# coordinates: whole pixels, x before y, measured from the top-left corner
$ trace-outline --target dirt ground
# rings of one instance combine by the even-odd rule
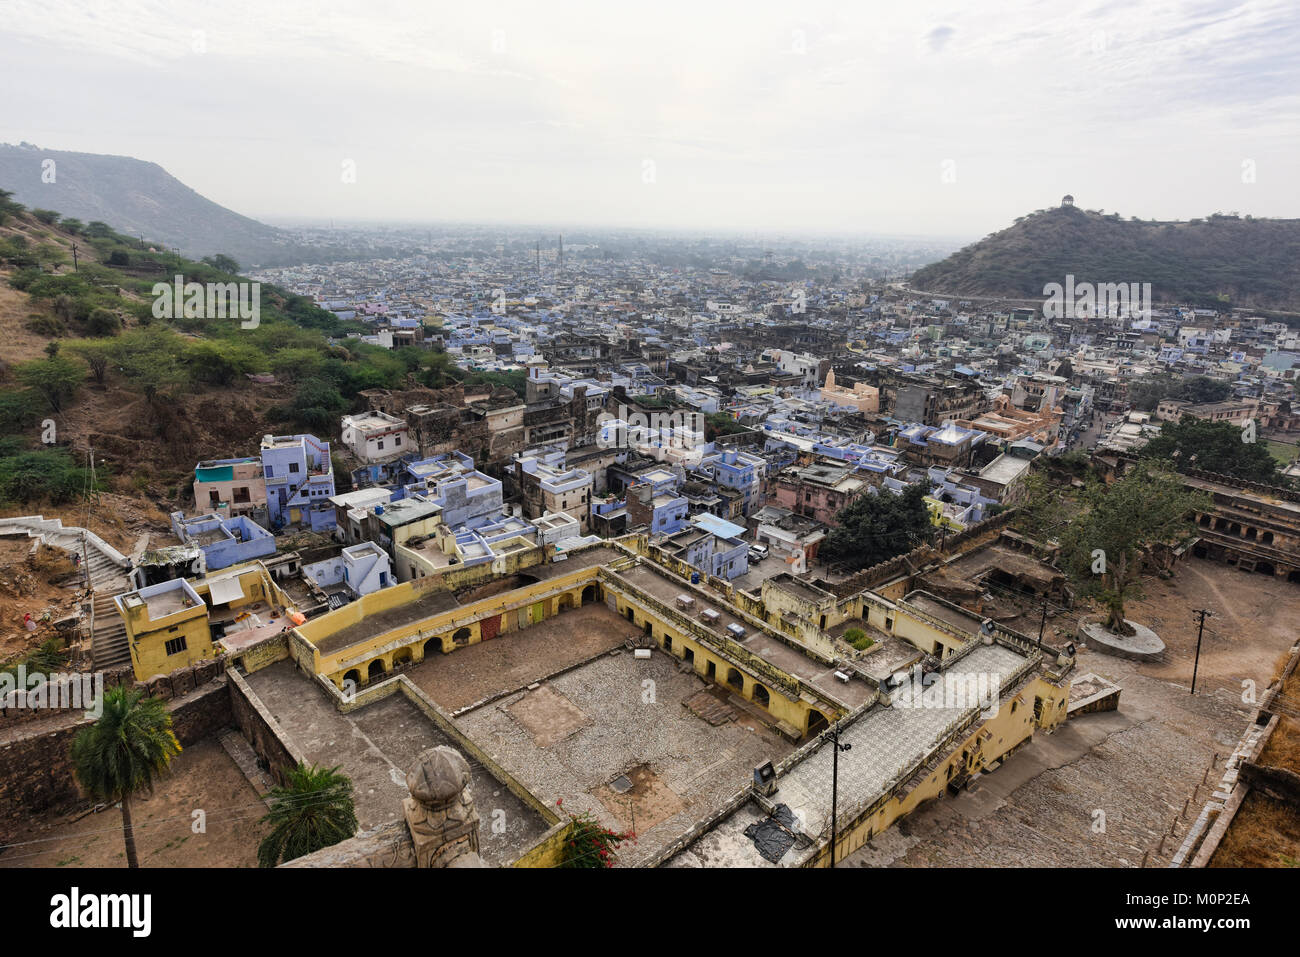
[[[56,634],[51,622],[76,613],[79,589],[55,584],[75,572],[73,564],[57,550],[42,547],[34,558],[31,552],[33,541],[29,539],[0,539],[0,665],[22,657]],[[24,617],[29,612],[39,622],[36,632],[28,632],[24,626]],[[48,613],[48,622],[41,621]]]
[[[84,503],[59,506],[23,507],[10,506],[0,509],[0,518],[38,514],[47,519],[59,518],[66,527],[86,527],[124,554],[130,555],[142,534],[154,535],[154,544],[176,544],[170,525],[169,513],[157,504],[137,496],[104,492],[88,506]]]
[[[1142,668],[1150,676],[1177,683],[1190,682],[1197,641],[1197,619],[1192,609],[1209,608],[1211,615],[1206,621],[1197,678],[1198,689],[1214,687],[1241,693],[1243,681],[1252,680],[1261,692],[1274,674],[1279,654],[1291,646],[1300,631],[1300,586],[1270,576],[1246,572],[1208,560],[1191,558],[1179,564],[1174,579],[1144,581],[1146,597],[1128,605],[1126,615],[1153,628],[1166,644],[1165,661]]]
[[[604,605],[588,605],[562,614],[519,631],[506,633],[488,641],[461,648],[448,655],[436,654],[405,673],[409,678],[444,708],[453,712],[495,693],[521,688],[561,669],[622,645],[625,639],[639,637],[641,630],[612,614]]]
[[[142,866],[169,867],[257,867],[257,846],[266,829],[257,822],[266,812],[266,805],[214,736],[184,749],[151,796],[136,798],[132,805],[139,859]],[[34,827],[9,839],[13,845],[0,852],[0,867],[125,867],[121,812],[111,807],[99,812],[55,822],[45,827]],[[194,833],[195,810],[206,812],[206,833]]]

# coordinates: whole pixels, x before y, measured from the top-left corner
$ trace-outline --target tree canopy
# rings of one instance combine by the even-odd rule
[[[1124,600],[1141,594],[1138,586],[1143,557],[1158,545],[1175,543],[1188,533],[1192,511],[1204,504],[1203,497],[1186,489],[1181,480],[1158,463],[1141,462],[1122,478],[1108,485],[1097,480],[1088,484],[1059,538],[1061,568],[1068,574],[1079,595],[1098,599],[1107,609],[1106,628],[1119,634],[1132,632],[1124,623]]]
[[[855,568],[869,567],[904,553],[929,540],[934,532],[925,500],[928,490],[924,482],[908,486],[899,496],[885,490],[863,495],[836,515],[837,526],[830,531],[822,545],[820,554],[826,561],[844,563]]]
[[[1277,481],[1277,464],[1264,443],[1243,441],[1243,430],[1228,422],[1213,422],[1186,416],[1181,423],[1167,422],[1162,426],[1160,434],[1149,442],[1141,452],[1143,458],[1168,460],[1180,471],[1198,469],[1260,482]]]

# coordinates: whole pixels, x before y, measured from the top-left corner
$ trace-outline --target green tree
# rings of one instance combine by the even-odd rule
[[[1108,485],[1095,481],[1089,484],[1060,538],[1062,566],[1082,596],[1097,598],[1107,609],[1106,628],[1116,634],[1133,634],[1133,629],[1125,623],[1124,605],[1127,598],[1140,596],[1139,580],[1143,557],[1158,545],[1176,543],[1190,529],[1190,513],[1206,504],[1201,495],[1188,491],[1177,476],[1153,463],[1141,462],[1122,478]]]
[[[109,309],[98,307],[92,310],[87,320],[86,328],[88,333],[93,336],[104,337],[116,335],[122,325],[120,317]]]
[[[819,552],[826,561],[844,563],[854,568],[867,568],[906,552],[931,539],[933,528],[925,501],[928,489],[924,482],[908,486],[899,496],[885,490],[863,495],[836,515],[837,526],[830,531]]]
[[[13,200],[13,192],[9,190],[0,189],[0,225],[3,225],[10,217],[22,212],[25,208],[23,205]]]
[[[138,793],[150,793],[156,779],[167,771],[172,760],[182,749],[172,729],[172,718],[161,699],[144,697],[143,689],[118,686],[103,693],[103,714],[94,724],[78,733],[72,745],[71,756],[76,780],[95,800],[121,803],[127,863],[130,868],[139,867],[131,815],[131,798]]]
[[[1143,448],[1141,454],[1144,458],[1170,460],[1179,471],[1198,469],[1260,482],[1278,481],[1276,463],[1264,442],[1243,442],[1243,431],[1233,424],[1221,421],[1214,422],[1185,415],[1181,423],[1167,422],[1162,425],[1160,433]]]
[[[170,390],[186,383],[187,378],[181,363],[185,340],[172,331],[134,330],[116,339],[113,353],[117,367],[131,387],[141,392],[151,406]]]
[[[237,275],[240,269],[240,264],[230,256],[222,254],[216,254],[216,255],[203,258],[202,262],[212,266],[217,269],[228,274]]]
[[[265,367],[265,360],[259,351],[245,344],[219,340],[200,340],[188,344],[185,350],[184,361],[197,381],[217,385],[228,385],[244,374],[259,371]]]
[[[287,785],[274,787],[271,792],[272,804],[270,812],[260,820],[271,825],[271,831],[260,843],[258,849],[259,867],[269,868],[330,846],[351,837],[357,829],[352,783],[347,777],[338,773],[338,766],[328,769],[300,762],[289,774]]]
[[[298,422],[310,428],[320,431],[328,430],[346,407],[346,403],[338,389],[324,379],[307,379],[300,384],[288,411],[290,416]]]
[[[74,396],[86,374],[80,365],[65,358],[55,357],[24,362],[14,367],[15,376],[21,384],[42,396],[54,413],[61,412],[66,402]]]
[[[65,347],[68,352],[85,362],[96,384],[101,387],[105,386],[108,367],[113,360],[115,349],[113,344],[99,340],[74,340],[66,343]]]

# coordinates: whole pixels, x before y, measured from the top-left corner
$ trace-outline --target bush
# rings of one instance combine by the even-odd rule
[[[863,629],[857,628],[851,628],[846,630],[843,636],[844,640],[857,650],[862,651],[870,647],[875,643],[873,639],[869,637]]]
[[[91,336],[102,337],[116,335],[120,330],[122,325],[120,317],[106,308],[94,308],[87,319],[87,331]]]
[[[55,448],[20,452],[0,458],[0,501],[9,504],[26,504],[46,501],[54,505],[64,504],[80,497],[86,479],[67,449]]]

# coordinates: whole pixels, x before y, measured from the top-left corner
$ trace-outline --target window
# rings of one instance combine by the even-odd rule
[[[400,447],[402,444],[402,436],[398,435],[395,438],[394,443],[395,447]]]
[[[167,655],[174,655],[187,650],[187,641],[185,636],[181,636],[177,638],[165,641],[165,651]]]
[[[289,473],[298,473],[299,469],[298,463],[289,463]]]
[[[382,438],[377,441],[377,450],[384,450],[384,442]]]

